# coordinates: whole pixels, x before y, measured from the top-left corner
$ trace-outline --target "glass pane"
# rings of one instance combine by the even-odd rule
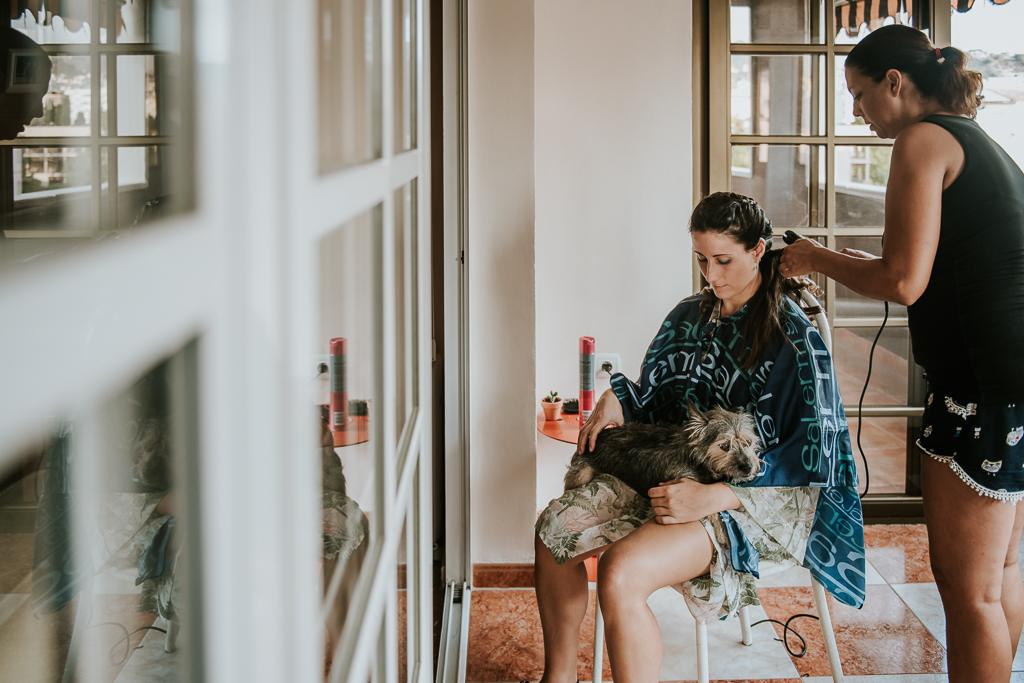
[[[354,164],[361,163],[380,156],[380,93],[379,24],[376,3],[372,0],[319,0],[319,25],[319,163],[321,174]]]
[[[409,636],[415,623],[410,621],[411,614],[410,607],[415,609],[416,601],[414,597],[416,593],[416,550],[413,544],[413,535],[409,532],[414,528],[411,505],[402,530],[402,535],[398,551],[397,580],[397,648],[398,652],[397,679],[400,683],[407,683],[410,673],[414,669],[409,644]]]
[[[23,33],[40,44],[87,44],[91,42],[92,28],[91,24],[92,10],[92,0],[81,0],[76,2],[58,3],[20,2],[14,6],[19,8],[11,13],[10,26]],[[106,42],[106,20],[101,22],[100,42]]]
[[[14,148],[15,173],[14,180],[14,202],[28,201],[45,197],[52,201],[54,197],[82,194],[87,198],[92,185],[92,149],[88,147],[66,147],[62,148],[42,147]]]
[[[116,3],[116,15],[115,19],[118,30],[116,39],[118,43],[152,43],[165,50],[178,51],[180,42],[180,2],[176,0],[134,0],[126,4]]]
[[[1024,6],[1017,4],[996,5],[991,3],[975,3],[969,12],[953,12],[951,20],[952,44],[968,53],[970,57],[969,67],[982,73],[984,86],[982,106],[978,110],[976,121],[1007,153],[1020,167],[1024,169],[1024,136],[1020,132],[1024,127],[1024,48],[1020,36],[1020,27],[1024,25]]]
[[[89,56],[51,56],[52,67],[48,88],[41,101],[41,115],[31,120],[19,137],[28,137],[87,136],[91,135],[91,103],[92,99],[90,61]]]
[[[172,57],[146,55],[117,56],[117,135],[122,136],[161,135],[170,137],[179,133],[180,112],[171,109],[175,102],[171,94],[176,85],[179,59]]]
[[[865,35],[882,26],[897,23],[911,25],[911,18],[909,12],[900,10],[900,5],[892,0],[871,3],[862,1],[837,0],[835,4],[834,17],[835,44],[851,44],[859,42]]]
[[[733,55],[731,59],[732,86],[731,111],[731,130],[735,134],[780,135],[811,135],[812,99],[811,56],[795,56]]]
[[[117,26],[116,43],[151,43],[165,50],[177,51],[179,47],[180,19],[180,3],[176,0],[134,0],[127,2],[122,0],[115,2],[100,2],[100,43],[109,43],[108,26]],[[27,2],[16,3],[22,8],[20,15],[11,20],[11,25],[42,43],[51,44],[74,43],[90,43],[92,33],[93,5],[90,0],[76,0],[72,2],[51,3]]]
[[[418,378],[417,338],[418,310],[416,306],[417,260],[416,199],[416,181],[394,192],[394,234],[395,344],[396,442],[400,437],[410,413],[416,406]],[[400,454],[401,462],[404,462],[404,454]]]
[[[320,450],[323,477],[322,506],[322,559],[329,670],[371,539],[369,519],[376,506],[375,487],[384,448],[378,438],[380,418],[376,394],[381,375],[378,299],[380,295],[380,235],[381,211],[379,207],[361,215],[322,238],[320,245],[320,345],[326,361],[312,387],[320,420]]]
[[[4,443],[0,461],[0,680],[107,682],[117,680],[186,681],[188,643],[194,637],[201,637],[201,619],[189,617],[186,587],[199,577],[186,578],[189,553],[200,547],[188,531],[195,528],[187,518],[198,501],[183,485],[188,459],[195,460],[181,435],[197,428],[182,429],[182,420],[195,420],[174,410],[195,397],[182,380],[182,353],[145,373],[139,380],[96,409],[54,416],[46,433],[17,449]]]
[[[166,145],[145,147],[117,147],[117,170],[118,185],[116,217],[108,223],[124,229],[139,227],[157,220],[169,213],[171,206],[170,192],[172,185],[169,154],[170,150]]]
[[[870,381],[864,400],[864,406],[887,405],[905,405],[909,404],[908,381],[910,350],[909,330],[905,327],[887,327],[883,331],[874,352]],[[833,329],[833,354],[841,393],[845,406],[854,407],[858,404],[867,374],[869,353],[877,331],[875,327],[841,327]]]
[[[848,89],[845,73],[845,57],[837,55],[835,61],[835,85],[836,89],[835,98],[836,109],[835,114],[836,129],[835,134],[839,136],[876,136],[869,126],[861,117],[853,115],[853,99]]]
[[[822,10],[820,3],[815,7],[815,0],[733,0],[730,9],[730,40],[734,43],[820,43],[824,39],[820,19],[814,27],[811,14],[812,7],[820,17]]]
[[[732,191],[751,197],[759,203],[775,226],[802,227],[810,225],[811,207],[811,179],[812,151],[817,146],[803,145],[732,145]]]
[[[908,432],[908,419],[901,417],[883,418],[875,417],[865,418],[860,440],[870,469],[870,483],[865,475],[864,461],[857,446],[857,436],[858,420],[854,417],[848,418],[852,446],[859,477],[861,493],[865,490],[865,486],[869,483],[868,494],[906,494],[906,467],[908,442],[912,449],[916,450],[916,435]],[[846,403],[848,416],[855,415],[856,399],[852,404]]]
[[[835,146],[836,227],[884,227],[885,200],[892,148],[887,146]]]
[[[854,292],[845,286],[837,283],[836,288],[836,316],[842,318],[879,317],[884,316],[884,302],[866,298]],[[875,255],[881,255],[881,237],[836,237],[836,250],[853,249]],[[890,318],[907,318],[907,310],[905,306],[898,304],[890,303]]]
[[[417,19],[416,14],[417,0],[393,0],[393,39],[395,72],[394,77],[394,148],[396,152],[408,150],[416,146],[415,118],[416,114],[417,78],[416,47],[415,40]]]

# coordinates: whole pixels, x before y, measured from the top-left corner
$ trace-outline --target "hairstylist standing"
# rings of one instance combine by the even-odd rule
[[[846,80],[854,101],[854,114],[862,117],[881,138],[894,138],[885,208],[884,246],[880,257],[853,250],[832,251],[804,238],[786,249],[780,265],[787,278],[819,271],[867,297],[907,304],[914,359],[925,368],[929,386],[921,434],[922,486],[932,565],[946,615],[949,681],[1007,682],[1024,620],[1024,587],[1017,559],[1024,513],[1024,443],[1020,443],[1024,428],[1024,175],[1011,158],[972,120],[980,101],[981,75],[966,69],[966,55],[955,47],[935,48],[921,31],[895,24],[875,30],[851,51],[846,62]]]

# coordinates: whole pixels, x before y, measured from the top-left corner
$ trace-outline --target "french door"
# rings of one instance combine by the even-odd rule
[[[0,680],[10,680],[427,681],[431,676],[430,248],[427,5],[423,0],[307,0],[297,3],[84,0],[74,3],[21,2],[10,25],[29,41],[17,54],[52,66],[38,84],[43,111],[17,138],[0,142],[0,508]]]

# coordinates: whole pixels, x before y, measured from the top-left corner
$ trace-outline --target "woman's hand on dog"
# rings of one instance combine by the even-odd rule
[[[739,508],[742,504],[727,484],[719,483],[707,485],[688,479],[679,479],[648,490],[655,513],[655,521],[659,524],[678,524],[694,521],[718,512]]]
[[[578,440],[577,453],[582,454],[588,450],[592,451],[595,447],[597,437],[603,429],[610,425],[615,426],[621,426],[624,422],[624,416],[620,402],[612,389],[608,389],[600,397],[590,417],[580,431]]]

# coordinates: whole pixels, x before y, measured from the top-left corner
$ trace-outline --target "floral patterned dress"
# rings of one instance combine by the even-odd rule
[[[625,420],[682,424],[687,419],[687,400],[703,411],[715,406],[746,410],[754,416],[764,448],[762,472],[752,481],[732,488],[742,507],[700,519],[713,544],[710,573],[674,587],[682,593],[694,617],[704,623],[734,614],[743,606],[759,604],[754,581],[761,573],[780,566],[803,565],[841,602],[861,607],[864,597],[863,523],[848,430],[831,360],[821,338],[798,306],[787,298],[781,312],[784,334],[776,334],[751,370],[739,369],[747,347],[741,334],[747,307],[723,319],[717,306],[711,315],[700,313],[700,296],[685,299],[669,314],[646,354],[639,383],[616,374],[611,385],[621,403]],[[559,564],[624,537],[654,517],[649,501],[614,476],[600,475],[585,486],[567,492],[551,502],[538,519],[536,530]]]

